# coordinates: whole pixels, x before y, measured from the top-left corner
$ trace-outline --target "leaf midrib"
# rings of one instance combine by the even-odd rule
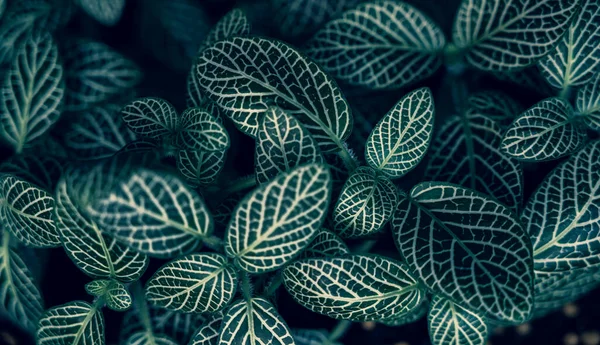
[[[73,344],[77,344],[79,343],[79,339],[83,336],[85,332],[84,332],[86,328],[93,318],[98,310],[99,305],[102,298],[98,298],[98,300],[91,307],[85,318],[81,324],[81,326],[78,330],[72,343]]]

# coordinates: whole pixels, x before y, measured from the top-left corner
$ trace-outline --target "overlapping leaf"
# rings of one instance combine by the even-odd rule
[[[247,301],[241,300],[234,303],[227,312],[222,321],[222,330],[217,344],[221,345],[254,344],[285,345],[294,345],[294,341],[286,324],[277,311],[270,302],[263,298],[253,298]]]
[[[160,98],[152,97],[148,97],[135,100],[122,109],[122,119],[133,132],[142,137],[159,140],[166,136],[175,135],[179,125],[179,119],[175,108],[167,101]]]
[[[228,38],[236,36],[247,36],[250,32],[250,23],[243,10],[238,8],[234,8],[221,18],[210,31],[202,43],[199,49],[200,52],[204,50],[219,41]]]
[[[118,281],[112,280],[95,280],[85,285],[86,292],[96,297],[102,297],[108,307],[109,308],[116,311],[123,311],[129,309],[132,303],[132,299],[124,285]]]
[[[425,316],[429,310],[430,304],[426,298],[422,298],[420,304],[409,313],[401,313],[397,316],[392,316],[388,318],[377,320],[377,322],[385,325],[391,327],[396,327],[415,322],[419,320]]]
[[[318,65],[304,57],[291,47],[281,42],[257,37],[251,38],[236,37],[218,42],[203,52],[198,59],[196,70],[199,83],[205,92],[229,115],[240,130],[252,136],[256,136],[258,129],[258,120],[271,105],[277,105],[287,110],[307,127],[324,152],[339,150],[350,133],[352,126],[352,117],[345,99],[335,83]]]
[[[505,71],[494,73],[494,76],[501,81],[506,81],[523,87],[545,97],[556,96],[556,90],[547,83],[537,65],[531,65],[522,69]]]
[[[223,319],[223,313],[213,313],[208,319],[196,332],[188,345],[216,345],[219,338],[221,326]]]
[[[213,312],[223,309],[231,300],[235,292],[237,281],[237,274],[234,268],[228,263],[227,258],[219,254],[191,254],[176,259],[161,267],[147,283],[145,294],[148,302],[171,310],[187,312]]]
[[[126,345],[180,345],[172,339],[167,336],[160,334],[157,335],[146,332],[140,331],[142,332],[137,332],[131,335],[124,343]]]
[[[481,114],[498,123],[503,128],[507,127],[524,109],[513,99],[504,93],[496,91],[483,91],[475,93],[468,97],[467,102],[467,106],[470,112]]]
[[[562,37],[569,26],[572,17],[579,9],[578,1],[564,0],[464,0],[459,8],[455,21],[453,31],[453,41],[459,49],[466,51],[466,59],[470,64],[479,69],[491,71],[503,71],[521,68],[534,63],[547,54]]]
[[[301,252],[310,242],[322,224],[327,212],[331,190],[331,176],[326,166],[319,164],[308,164],[294,169],[281,175],[256,189],[245,197],[238,205],[229,224],[225,238],[227,255],[233,258],[239,267],[251,273],[260,273],[270,271],[281,267]]]
[[[89,15],[101,23],[108,26],[114,26],[120,19],[124,10],[126,2],[125,0],[78,0],[77,2],[80,7]]]
[[[280,108],[274,107],[270,107],[259,122],[255,150],[255,168],[256,178],[259,183],[265,183],[276,177],[279,174],[301,165],[311,163],[323,163],[324,161],[319,149],[318,145],[307,130],[292,116]]]
[[[408,313],[418,306],[424,294],[415,278],[413,278],[407,266],[397,261],[374,255],[360,255],[356,254],[338,257],[318,258],[313,258],[297,261],[287,266],[284,270],[284,282],[287,290],[298,303],[312,311],[338,319],[357,321],[367,321],[376,320]]]
[[[91,305],[82,301],[75,301],[46,310],[40,320],[36,334],[37,344],[42,345],[104,345],[105,341],[104,330],[104,320],[101,312],[96,305]]]
[[[428,315],[428,320],[430,337],[433,345],[461,345],[465,344],[474,345],[486,345],[488,333],[488,328],[485,317],[477,313],[475,313],[446,298],[435,296],[432,302],[431,308]]]
[[[326,24],[308,43],[307,54],[335,77],[350,84],[375,89],[401,88],[430,76],[438,69],[442,62],[439,53],[446,43],[443,32],[431,19],[414,7],[403,2],[389,1],[376,1],[363,3],[357,7],[345,12],[338,18]]]
[[[190,185],[195,185],[206,186],[212,184],[216,179],[224,166],[227,155],[226,150],[216,151],[192,150],[179,150],[176,159],[177,168]]]
[[[600,131],[600,72],[592,81],[578,91],[576,101],[576,109],[583,118],[587,126],[596,131]]]
[[[48,191],[54,190],[54,187],[62,172],[61,162],[52,156],[42,153],[34,152],[30,152],[14,156],[0,164],[0,173],[10,174],[40,187]]]
[[[307,247],[302,254],[302,258],[320,257],[324,257],[328,256],[333,257],[351,253],[343,240],[334,233],[324,229],[321,229],[317,235]]]
[[[435,293],[451,299],[462,306],[495,319],[510,323],[521,323],[531,316],[533,304],[533,279],[531,243],[515,215],[505,206],[481,193],[455,185],[438,182],[425,182],[414,187],[409,195],[402,195],[392,222],[396,243],[402,256],[427,287]]]
[[[178,124],[177,141],[180,147],[190,150],[219,151],[225,151],[230,146],[229,136],[225,128],[216,117],[200,108],[187,108],[182,114]],[[160,120],[164,122],[164,118]]]
[[[567,102],[558,98],[548,98],[534,105],[518,117],[510,126],[504,136],[501,145],[502,151],[519,160],[528,161],[540,161],[557,159],[576,151],[584,144],[587,137],[585,130],[573,117],[573,110]]]
[[[0,92],[0,138],[13,148],[17,153],[21,153],[25,147],[30,146],[33,141],[45,134],[52,125],[59,119],[64,91],[63,68],[59,61],[58,50],[52,38],[49,34],[37,32],[26,36],[9,70],[6,74]]]
[[[325,330],[301,329],[292,329],[292,335],[294,339],[296,345],[342,345],[337,342],[333,342],[329,340],[329,336]]]
[[[375,169],[379,170],[391,178],[399,178],[415,167],[423,157],[428,147],[433,129],[434,113],[434,105],[431,91],[427,88],[420,88],[404,96],[379,122],[371,133],[365,146],[365,155],[367,163]]]

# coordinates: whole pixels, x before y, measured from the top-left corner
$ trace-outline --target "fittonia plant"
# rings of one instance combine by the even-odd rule
[[[447,32],[419,7],[403,1],[272,0],[271,6],[244,4],[226,14],[208,33],[185,31],[191,14],[205,12],[194,0],[146,1],[140,10],[160,17],[160,40],[143,37],[161,62],[177,71],[187,71],[187,93],[171,100],[142,91],[144,72],[134,61],[93,37],[70,37],[63,26],[81,15],[110,27],[122,20],[125,0],[24,0],[0,2],[0,60],[4,67],[0,100],[0,135],[11,156],[0,165],[0,215],[2,238],[0,254],[0,300],[3,312],[43,345],[104,345],[108,330],[103,313],[108,309],[124,313],[120,344],[255,345],[262,344],[339,345],[352,322],[371,321],[397,327],[427,317],[432,344],[485,344],[493,326],[520,324],[545,314],[595,288],[600,280],[600,141],[595,140],[600,124],[600,6],[596,0],[464,0],[458,4],[451,32]],[[45,305],[29,248],[60,248],[90,280],[84,287],[90,298],[59,305]],[[285,290],[301,307],[340,321],[335,328],[310,329],[280,316],[276,292]],[[521,100],[528,109],[506,94],[480,85],[489,76],[535,86],[549,98]],[[251,22],[261,10],[273,7],[275,38],[251,29]],[[394,95],[387,113],[365,113],[362,101],[376,94]],[[536,169],[536,162],[560,159],[542,181],[524,180],[524,169]],[[379,239],[388,232],[397,248],[392,254]],[[233,168],[253,162],[253,174]],[[165,261],[155,272],[145,271],[158,259]],[[50,275],[63,267],[46,267]],[[238,145],[253,139],[255,146]]]

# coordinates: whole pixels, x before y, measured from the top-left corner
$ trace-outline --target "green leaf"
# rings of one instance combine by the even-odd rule
[[[78,112],[107,101],[111,98],[121,95],[138,85],[141,81],[142,73],[138,66],[133,62],[103,43],[92,41],[88,39],[73,39],[68,41],[62,51],[66,69],[65,77],[67,89],[65,111]]]
[[[191,150],[179,150],[176,159],[177,168],[190,185],[206,186],[212,184],[217,178],[224,166],[227,155],[227,150],[217,151]]]
[[[420,162],[428,148],[433,128],[434,116],[434,104],[431,92],[428,88],[420,88],[405,95],[378,123],[369,136],[365,148],[365,155],[367,163],[375,169],[379,170],[391,178],[399,178],[411,170]]]
[[[550,272],[568,270],[594,265],[600,263],[600,236],[597,231],[600,218],[598,211],[600,204],[600,155],[600,141],[594,141],[568,160],[557,167],[547,176],[529,200],[521,217],[522,221],[531,237],[533,243],[534,263],[536,270]]]
[[[431,181],[442,181],[461,185],[493,196],[506,205],[517,211],[521,209],[523,196],[523,174],[521,163],[516,159],[499,150],[502,140],[502,129],[499,124],[486,115],[494,111],[481,107],[470,107],[463,114],[451,116],[439,131],[436,138],[431,144],[430,155],[425,173],[425,179]],[[469,103],[481,98],[469,97]]]
[[[190,150],[219,151],[223,151],[229,148],[230,143],[229,136],[225,128],[216,117],[200,108],[187,108],[183,113],[179,122],[177,136],[177,140],[180,147]]]
[[[483,345],[487,344],[488,330],[485,317],[477,313],[471,311],[443,297],[434,296],[428,316],[428,321],[430,337],[433,345],[461,345],[465,344],[476,345]]]
[[[270,107],[259,121],[255,150],[255,168],[256,178],[259,183],[265,183],[275,178],[278,174],[283,173],[303,164],[314,163],[325,163],[321,154],[317,143],[303,125],[287,112],[277,107]]]
[[[125,341],[125,345],[180,345],[170,338],[164,335],[160,334],[157,335],[141,331],[143,332],[137,332],[133,334]]]
[[[47,192],[21,179],[11,175],[0,175],[0,221],[5,228],[22,243],[28,246],[37,247],[55,247],[60,245],[60,238],[53,219],[53,215],[55,204],[54,198]]]
[[[525,88],[538,94],[544,97],[556,96],[556,90],[550,86],[542,75],[537,65],[531,65],[521,69],[498,72],[494,73],[494,77],[499,80],[509,82]]]
[[[149,138],[157,140],[161,140],[168,135],[173,136],[177,131],[179,123],[179,119],[175,107],[168,102],[160,98],[152,97],[145,97],[133,101],[122,109],[122,116],[123,120],[134,133],[145,138]]]
[[[212,253],[190,254],[171,261],[160,268],[147,283],[145,291],[146,299],[150,304],[162,307],[170,310],[188,312],[214,312],[222,309],[230,302],[234,295],[237,283],[237,274],[233,266],[229,264],[225,256]]]
[[[102,314],[97,305],[91,305],[82,301],[75,301],[46,310],[39,322],[36,336],[38,345],[102,345],[105,343],[104,330],[104,320]]]
[[[338,342],[333,342],[329,340],[329,336],[327,331],[323,330],[303,329],[292,329],[292,335],[294,339],[296,345],[343,345]]]
[[[196,70],[199,83],[212,100],[216,102],[228,115],[242,132],[252,136],[257,136],[259,119],[271,105],[277,105],[288,111],[307,127],[324,152],[339,150],[350,134],[352,126],[352,117],[347,103],[337,85],[318,65],[302,56],[298,51],[281,42],[257,37],[251,38],[236,37],[218,42],[203,52],[198,59]]]
[[[418,306],[424,296],[424,292],[405,264],[380,256],[355,254],[339,257],[313,258],[296,261],[285,268],[283,273],[286,289],[298,303],[314,312],[326,315],[333,318],[355,321],[367,321],[376,320],[408,313]]]
[[[112,280],[95,280],[85,285],[86,292],[95,297],[102,297],[109,308],[116,311],[124,311],[130,308],[132,303],[132,299],[124,285],[118,281]]]
[[[304,251],[301,256],[302,258],[323,257],[333,257],[351,253],[343,240],[334,233],[324,229],[321,229],[313,240]]]
[[[247,300],[240,300],[236,302],[230,307],[222,321],[222,331],[217,345],[258,344],[281,345],[294,345],[294,341],[286,324],[272,304],[263,298],[258,297]]]
[[[600,74],[598,74],[594,80],[578,91],[576,101],[576,109],[583,117],[584,123],[590,128],[597,131],[600,131]]]
[[[467,308],[495,319],[511,323],[522,323],[531,316],[533,301],[533,279],[531,242],[516,217],[508,208],[482,193],[455,185],[439,182],[425,182],[415,186],[409,195],[402,194],[392,223],[396,244],[402,256],[430,290]]]
[[[45,190],[54,190],[54,187],[62,172],[62,166],[60,161],[54,157],[43,153],[36,152],[34,153],[26,153],[14,156],[0,164],[0,172],[12,175],[43,188]]]
[[[378,176],[378,172],[368,167],[359,167],[352,174],[346,182],[343,188],[333,211],[333,220],[335,232],[344,238],[360,237],[373,234],[381,230],[391,217],[397,202],[396,189],[395,185],[388,179],[384,176]]]
[[[262,273],[279,268],[294,258],[310,243],[322,224],[327,212],[331,191],[331,177],[328,169],[322,164],[308,164],[279,175],[270,182],[259,187],[245,197],[238,205],[228,226],[225,238],[226,244],[225,248],[227,255],[233,258],[239,267],[250,273]]]
[[[6,312],[10,318],[14,320],[17,324],[28,330],[32,331],[36,329],[37,323],[44,309],[42,296],[35,282],[32,274],[19,254],[9,245],[10,239],[10,235],[5,231],[3,231],[2,246],[0,249],[0,310]]]
[[[460,49],[465,51],[465,57],[468,63],[481,70],[494,71],[505,71],[524,67],[536,62],[548,53],[562,37],[571,22],[571,18],[577,11],[579,7],[578,1],[564,0],[511,1],[489,0],[463,0],[456,16],[453,31],[453,42]]]
[[[63,69],[59,61],[58,50],[50,35],[42,33],[37,33],[26,36],[23,43],[5,76],[0,93],[0,137],[18,153],[22,152],[25,147],[30,146],[33,141],[45,134],[54,123],[59,119],[64,91],[63,74]]]
[[[600,48],[596,43],[600,38],[600,4],[595,1],[584,0],[579,2],[583,4],[581,10],[570,23],[569,28],[556,47],[544,58],[540,61],[539,66],[544,77],[554,87],[565,90],[572,86],[580,86],[584,85],[592,79],[599,66],[600,60]]]
[[[345,12],[338,18],[326,24],[307,44],[307,54],[336,78],[349,84],[372,89],[396,89],[404,87],[431,76],[440,66],[442,62],[439,54],[446,42],[443,32],[430,18],[414,7],[406,3],[393,1],[375,1],[361,4],[357,7]]]
[[[98,159],[107,157],[115,153],[137,138],[131,131],[130,131],[121,117],[120,107],[113,103],[107,103],[85,110],[71,121],[69,129],[65,132],[64,145],[75,158],[82,159]]]
[[[484,115],[488,118],[498,123],[503,129],[510,125],[516,116],[517,117],[524,110],[517,102],[507,95],[501,92],[495,91],[484,91],[471,94],[467,100],[467,106],[470,112]]]
[[[124,11],[126,0],[77,0],[77,4],[89,15],[102,24],[108,26],[114,26],[118,23]]]
[[[541,161],[557,159],[576,151],[584,144],[587,138],[585,128],[577,123],[573,117],[573,109],[567,102],[559,98],[548,98],[537,103],[515,119],[504,135],[501,145],[501,150],[511,156],[524,161]]]
[[[216,345],[219,338],[223,317],[223,313],[213,313],[208,319],[196,332],[188,345]]]
[[[231,37],[248,35],[250,32],[251,25],[243,10],[236,8],[234,8],[221,18],[210,31],[200,46],[199,51],[200,52],[211,46],[217,42]]]
[[[428,313],[430,305],[429,301],[425,298],[422,298],[420,304],[409,313],[401,313],[397,316],[392,316],[388,318],[377,320],[377,322],[385,325],[391,327],[397,327],[412,323],[417,321],[424,317]]]
[[[55,210],[56,220],[56,225],[61,235],[61,240],[65,251],[78,268],[91,277],[96,279],[101,278],[111,278],[126,282],[136,281],[145,271],[148,264],[148,259],[145,255],[132,251],[124,245],[117,242],[117,240],[102,233],[98,225],[82,213],[78,196],[85,194],[84,189],[75,185],[82,182],[83,175],[72,170],[67,170],[58,184],[56,191],[56,206]]]
[[[197,248],[201,241],[212,232],[212,219],[202,199],[179,179],[172,175],[144,169],[139,169],[117,183],[115,188],[105,196],[95,201],[85,209],[101,229],[136,251],[158,258],[167,258],[187,253]]]

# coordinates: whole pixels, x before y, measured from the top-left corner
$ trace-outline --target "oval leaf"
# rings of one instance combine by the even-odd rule
[[[95,280],[85,285],[86,292],[96,297],[102,297],[109,308],[116,311],[124,311],[130,308],[132,303],[132,299],[128,291],[122,283],[112,280]]]
[[[145,138],[161,140],[168,135],[172,135],[177,131],[179,119],[175,107],[168,102],[160,98],[152,97],[148,97],[135,100],[122,109],[122,119],[133,132]]]
[[[101,23],[108,26],[114,26],[120,19],[123,13],[125,6],[125,0],[78,0],[77,2],[80,7],[89,15]]]
[[[75,301],[46,310],[39,322],[36,336],[38,345],[104,345],[105,341],[104,332],[104,320],[101,312],[97,307],[81,301]]]
[[[343,240],[334,233],[321,228],[318,234],[311,243],[310,243],[302,254],[301,258],[324,257],[331,257],[344,255],[351,253]]]
[[[196,332],[188,345],[216,345],[219,338],[223,317],[223,313],[213,313],[209,318]]]
[[[434,296],[428,316],[428,322],[431,341],[433,345],[460,345],[464,344],[477,345],[486,345],[488,334],[488,329],[485,317],[462,307],[448,299],[438,296]]]
[[[577,92],[576,107],[577,111],[583,116],[584,121],[588,127],[596,131],[600,131],[600,72],[595,79]]]
[[[179,150],[177,157],[177,167],[179,171],[191,186],[199,185],[200,186],[206,186],[212,184],[217,178],[224,167],[227,154],[226,150],[220,151],[212,151],[212,152],[201,150]]]
[[[180,147],[190,150],[219,151],[223,151],[229,148],[230,143],[228,134],[225,128],[214,116],[200,108],[188,108],[183,113],[179,122],[178,133],[177,139]]]

